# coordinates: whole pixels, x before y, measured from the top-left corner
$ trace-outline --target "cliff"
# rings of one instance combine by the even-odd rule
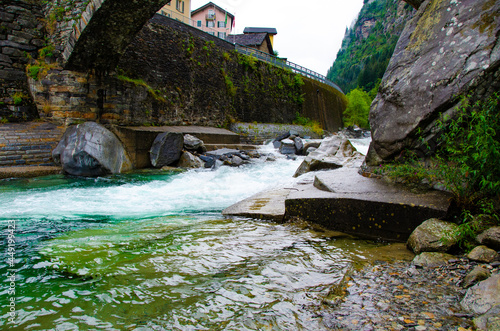
[[[426,0],[419,8],[413,19],[408,22],[399,40],[370,111],[370,120],[373,141],[366,161],[370,166],[394,160],[403,150],[412,150],[422,155],[423,149],[434,148],[441,129],[436,125],[445,118],[453,118],[463,96],[468,96],[471,102],[486,99],[500,89],[500,45],[499,41],[500,29],[498,18],[500,14],[500,2],[492,0]]]
[[[353,26],[347,29],[343,40],[342,47],[326,76],[336,82],[342,89],[346,93],[358,87],[368,91],[375,87],[378,81],[382,78],[400,35],[406,23],[415,12],[411,6],[401,1],[393,0],[371,0],[365,2]]]

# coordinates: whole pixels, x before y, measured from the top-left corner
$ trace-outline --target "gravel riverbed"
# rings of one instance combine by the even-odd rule
[[[326,327],[335,330],[473,330],[472,315],[462,310],[460,302],[467,291],[461,285],[464,278],[477,264],[471,262],[466,258],[458,258],[443,266],[431,268],[417,268],[409,262],[377,262],[354,271],[346,277],[336,296],[334,295],[325,303],[333,307],[333,312],[323,313],[323,320]],[[498,268],[485,264],[493,273],[499,273]]]

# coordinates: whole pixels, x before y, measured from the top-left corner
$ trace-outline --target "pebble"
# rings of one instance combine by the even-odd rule
[[[338,330],[406,330],[427,331],[440,330],[473,330],[472,316],[461,309],[460,302],[467,291],[461,285],[463,278],[476,266],[465,258],[450,261],[445,265],[432,268],[416,268],[408,262],[397,262],[393,263],[381,262],[376,265],[369,265],[359,270],[354,270],[344,284],[346,296],[332,307],[322,310],[323,322],[327,328]]]

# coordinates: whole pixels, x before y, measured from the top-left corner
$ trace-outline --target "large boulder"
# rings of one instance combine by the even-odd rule
[[[321,145],[315,150],[307,155],[295,173],[294,178],[311,171],[326,170],[333,170],[348,165],[356,165],[361,159],[361,155],[353,146],[350,141],[341,135],[336,135],[322,141]]]
[[[446,252],[457,244],[459,237],[457,230],[458,230],[458,225],[437,219],[429,219],[416,228],[412,233],[407,241],[407,245],[415,254],[419,254],[422,252]]]
[[[172,132],[165,132],[158,134],[150,150],[150,160],[152,165],[157,168],[161,168],[165,166],[168,166],[176,162],[180,159],[182,151],[184,144],[184,137],[182,133]]]
[[[496,306],[500,305],[500,274],[496,274],[485,280],[469,288],[464,298],[461,302],[462,307],[466,310],[478,315],[487,313],[491,309]]]
[[[433,147],[435,140],[439,133],[435,125],[442,115],[453,116],[462,96],[471,95],[472,100],[484,99],[500,89],[500,25],[498,19],[500,15],[500,1],[484,0],[465,0],[457,1],[427,0],[420,5],[418,11],[412,20],[408,22],[398,42],[370,111],[370,123],[372,131],[372,143],[366,160],[368,165],[374,166],[386,161],[391,161],[407,148],[417,151],[427,151],[427,146]],[[422,145],[421,138],[427,143]]]
[[[132,166],[121,143],[115,135],[104,127],[94,122],[87,122],[82,124],[71,126],[67,129],[61,140],[52,153],[54,161],[62,167],[65,173],[76,176],[85,176],[92,177],[118,173],[131,170]]]

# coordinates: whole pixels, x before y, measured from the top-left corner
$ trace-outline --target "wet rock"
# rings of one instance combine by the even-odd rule
[[[461,302],[461,305],[464,309],[477,315],[484,314],[494,307],[500,305],[500,274],[496,274],[485,280],[480,282],[468,289],[466,294],[464,298]]]
[[[318,149],[308,154],[293,176],[297,177],[303,174],[311,171],[326,170],[331,170],[339,168],[358,159],[361,160],[361,156],[347,139],[340,135],[336,135],[322,141],[322,142]]]
[[[455,257],[449,254],[436,252],[423,252],[415,257],[412,262],[415,266],[420,267],[434,267],[444,265],[448,263],[448,261],[453,260]]]
[[[218,149],[213,151],[210,151],[205,154],[208,156],[212,156],[218,159],[222,158],[224,156],[236,155],[240,154],[240,151],[235,149],[223,148],[222,149]]]
[[[236,167],[240,166],[244,164],[244,160],[239,156],[237,155],[233,155],[229,157],[224,161],[225,166],[226,165]]]
[[[308,141],[304,143],[304,145],[303,149],[306,153],[313,152],[311,151],[313,150],[309,151],[310,148],[314,148],[317,149],[321,145],[321,141]]]
[[[294,140],[295,150],[296,148],[296,154],[301,155],[303,155],[303,151],[304,145],[303,141],[300,137],[296,137]]]
[[[150,150],[150,157],[151,163],[154,167],[159,168],[170,165],[176,162],[180,159],[182,151],[184,144],[184,137],[182,133],[172,132],[165,132],[159,134],[156,138]]]
[[[52,153],[54,161],[58,164],[62,166],[64,172],[76,176],[99,176],[124,172],[132,169],[132,165],[121,143],[115,135],[104,127],[94,122],[87,122],[82,124],[69,127],[59,143]]]
[[[286,155],[291,154],[295,154],[296,152],[295,142],[292,140],[287,138],[287,139],[282,140],[281,143],[279,150],[281,154],[285,154]]]
[[[456,224],[447,222],[437,219],[429,219],[416,228],[409,237],[407,244],[408,248],[412,250],[415,254],[419,254],[422,252],[446,252],[451,248],[456,245],[458,238],[457,231],[458,227]]]
[[[499,259],[499,254],[495,251],[483,245],[481,246],[477,246],[466,256],[470,259],[475,261],[482,262],[490,263]]]
[[[498,227],[492,227],[482,233],[477,237],[477,241],[480,243],[498,251],[500,251],[500,227],[496,226]]]
[[[307,148],[307,151],[306,149],[305,155],[308,155],[313,152],[317,150],[317,148],[310,146],[312,147]]]
[[[481,266],[476,266],[464,279],[462,283],[463,288],[468,288],[476,284],[476,283],[486,279],[490,277],[491,276],[491,272],[487,269]]]
[[[496,305],[484,314],[474,319],[474,324],[477,330],[484,331],[500,331],[500,305]]]
[[[199,153],[203,153],[206,152],[206,148],[203,141],[200,139],[194,136],[189,134],[185,134],[184,137],[184,148],[189,151],[194,151]]]
[[[210,168],[214,166],[215,164],[216,158],[214,156],[200,155],[199,158],[205,163],[204,167],[206,168]]]
[[[332,308],[333,312],[325,312],[322,316],[327,328],[337,330],[353,330],[357,331],[366,329],[383,330],[464,330],[471,328],[472,324],[466,313],[457,303],[463,295],[464,289],[456,285],[458,280],[462,277],[461,271],[467,267],[464,260],[457,263],[435,268],[418,269],[418,272],[407,272],[415,268],[405,263],[397,263],[369,265],[361,270],[352,272],[344,287],[347,295]]]
[[[183,152],[180,158],[178,163],[178,167],[185,168],[199,168],[204,167],[205,163],[198,157],[194,155],[189,152],[185,151],[186,152]]]

